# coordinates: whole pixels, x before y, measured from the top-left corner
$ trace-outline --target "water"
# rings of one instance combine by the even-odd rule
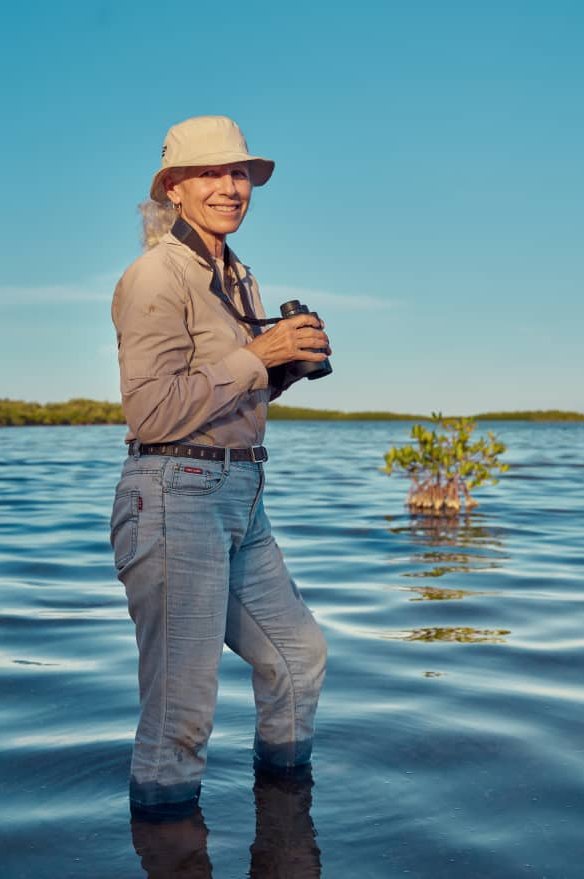
[[[107,535],[112,492],[119,472],[123,431],[120,427],[7,429],[0,432],[1,745],[1,879],[143,878],[142,857],[152,877],[242,878],[253,877],[361,879],[492,879],[574,879],[583,875],[584,743],[584,653],[581,527],[584,504],[584,425],[500,424],[494,428],[508,446],[511,469],[498,486],[477,493],[481,504],[468,520],[437,526],[410,519],[403,506],[406,482],[378,473],[386,447],[407,437],[408,425],[393,423],[278,423],[270,424],[267,507],[290,568],[327,635],[331,659],[319,714],[312,789],[283,790],[269,783],[254,790],[250,756],[254,717],[248,668],[232,653],[223,655],[219,704],[199,816],[191,823],[131,833],[126,796],[126,780],[137,713],[136,650],[122,586],[115,580]]]

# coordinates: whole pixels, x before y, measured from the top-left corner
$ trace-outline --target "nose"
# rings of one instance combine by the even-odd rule
[[[220,180],[221,186],[221,192],[226,195],[231,196],[235,195],[237,191],[236,189],[234,180],[231,171],[225,171],[221,176]]]

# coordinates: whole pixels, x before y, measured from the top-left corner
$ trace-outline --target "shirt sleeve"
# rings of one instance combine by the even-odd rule
[[[172,277],[168,278],[162,273],[143,269],[121,279],[115,292],[112,314],[117,329],[123,411],[131,432],[140,442],[149,443],[176,441],[199,430],[214,419],[228,414],[242,397],[252,391],[268,388],[267,371],[258,357],[244,347],[236,348],[215,363],[202,364],[189,376],[189,364],[192,358],[194,342],[187,328],[184,295]]]
[[[252,305],[255,315],[260,318],[266,318],[266,313],[260,295],[259,288],[255,277],[251,276],[251,293]],[[282,372],[282,368],[271,369],[267,371],[267,381],[269,389],[269,403],[280,397],[284,390],[275,379],[278,373],[278,369]],[[268,331],[269,325],[262,328],[263,332]]]

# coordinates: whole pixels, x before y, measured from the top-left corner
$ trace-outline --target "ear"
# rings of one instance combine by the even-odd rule
[[[181,198],[179,194],[176,190],[176,185],[181,182],[182,176],[173,173],[174,169],[171,169],[163,176],[162,181],[166,194],[169,199],[175,206],[180,204]]]

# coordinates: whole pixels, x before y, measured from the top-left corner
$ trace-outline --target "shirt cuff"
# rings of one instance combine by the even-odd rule
[[[259,358],[245,347],[241,347],[229,353],[224,359],[224,363],[233,376],[235,381],[242,391],[249,390],[256,390],[267,389],[269,382],[267,369]]]

